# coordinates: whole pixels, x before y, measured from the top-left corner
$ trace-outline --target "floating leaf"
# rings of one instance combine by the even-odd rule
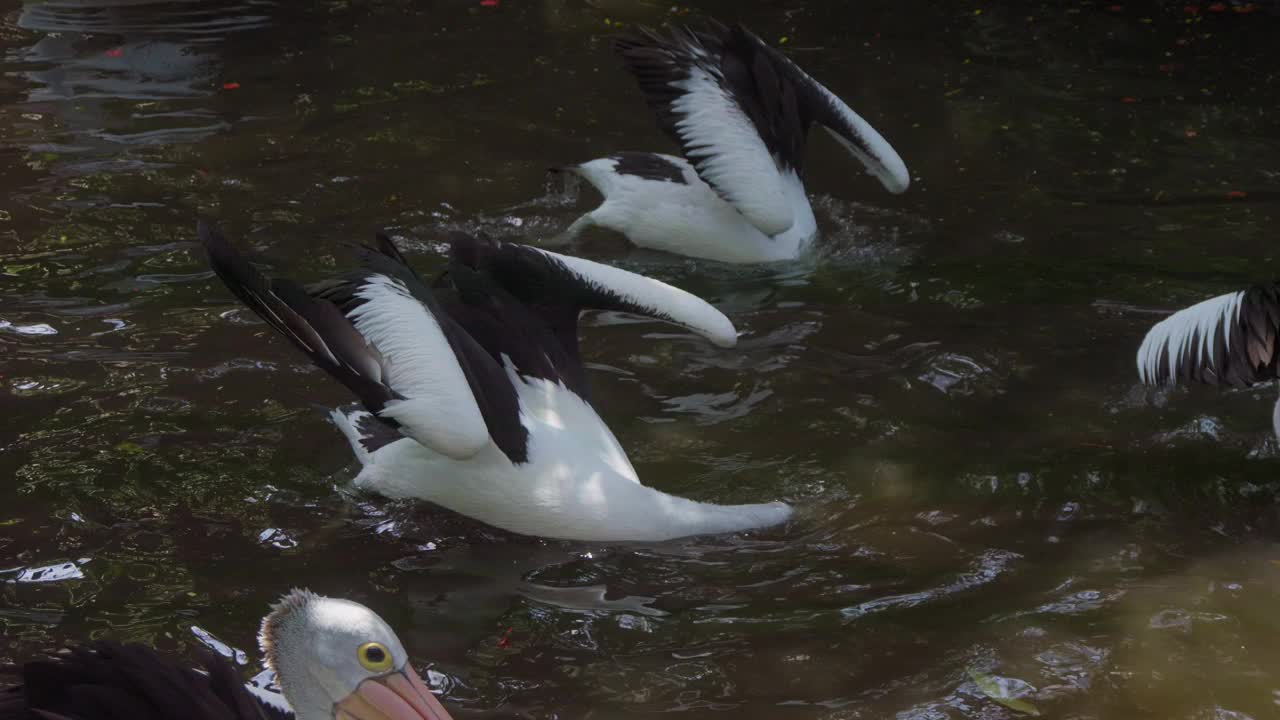
[[[145,450],[137,444],[131,441],[124,441],[116,445],[116,450],[127,455],[135,455],[145,453]]]
[[[1019,697],[1034,690],[1030,684],[1020,680],[988,675],[973,668],[966,671],[981,692],[992,700],[1014,711],[1033,716],[1040,716],[1040,711],[1035,706]]]

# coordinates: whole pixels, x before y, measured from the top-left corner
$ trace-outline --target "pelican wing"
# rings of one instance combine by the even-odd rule
[[[787,199],[781,163],[784,156],[794,154],[784,144],[803,134],[792,93],[769,62],[753,62],[748,58],[726,52],[727,30],[719,25],[706,32],[680,28],[667,37],[646,28],[616,39],[613,46],[638,82],[663,131],[676,141],[703,181],[761,231],[770,236],[784,232],[794,223],[794,213]]]
[[[524,304],[538,311],[555,326],[562,324],[566,313],[573,324],[571,329],[576,333],[576,318],[581,310],[594,309],[624,312],[660,320],[689,330],[722,347],[734,347],[737,339],[736,331],[729,319],[707,302],[692,294],[658,280],[600,263],[519,244],[503,242],[457,234],[450,239],[452,264],[480,271],[496,285]]]
[[[205,671],[180,666],[144,645],[100,641],[73,647],[57,658],[30,662],[20,667],[0,668],[0,679],[18,681],[20,685],[0,691],[0,717],[11,718],[130,718],[136,720],[158,720],[175,717],[201,718],[207,720],[268,719],[285,717],[258,703],[245,687],[236,669],[225,659],[207,650],[200,654]]]
[[[844,102],[781,53],[744,28],[711,24],[705,30],[679,29],[666,36],[644,28],[615,40],[614,46],[630,72],[636,77],[662,129],[678,143],[703,180],[761,231],[773,236],[791,226],[794,215],[785,193],[786,173],[800,173],[809,125],[820,124],[893,193],[905,192],[910,181],[905,163],[884,137]]]
[[[1244,386],[1275,378],[1277,335],[1280,330],[1280,285],[1256,287],[1215,297],[1179,311],[1153,326],[1146,336],[1137,353],[1138,374],[1144,383],[1161,385],[1190,381],[1209,384]]]
[[[343,278],[314,286],[310,291],[287,279],[267,280],[216,231],[201,222],[198,231],[215,272],[242,301],[310,357],[312,361],[347,386],[376,417],[425,446],[457,460],[471,457],[489,442],[489,432],[475,392],[473,360],[488,361],[467,344],[467,339],[439,309],[429,291],[386,238],[379,238],[382,248],[364,248],[364,268]]]

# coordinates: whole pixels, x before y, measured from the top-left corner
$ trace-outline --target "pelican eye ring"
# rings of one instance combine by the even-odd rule
[[[374,642],[368,642],[360,646],[357,651],[358,660],[362,667],[372,672],[386,672],[392,670],[392,657],[388,649],[380,643]]]

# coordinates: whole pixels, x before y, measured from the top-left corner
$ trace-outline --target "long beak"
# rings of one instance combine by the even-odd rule
[[[451,716],[434,696],[411,666],[407,664],[401,671],[377,678],[371,678],[361,683],[356,691],[336,705],[335,720],[452,720]]]

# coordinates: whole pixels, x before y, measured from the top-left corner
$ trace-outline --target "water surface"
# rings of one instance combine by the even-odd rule
[[[30,0],[5,14],[0,105],[0,600],[0,662],[33,657],[79,637],[134,638],[186,655],[203,642],[243,651],[246,677],[258,670],[253,632],[266,604],[294,584],[362,600],[390,620],[459,716],[873,718],[1272,718],[1280,701],[1277,448],[1268,423],[1276,389],[1152,391],[1137,385],[1132,356],[1147,327],[1174,308],[1272,276],[1279,149],[1276,18],[1268,6],[1159,4],[716,1],[683,5],[576,0],[323,3]],[[598,406],[646,481],[670,492],[727,503],[785,498],[802,508],[793,525],[764,532],[643,546],[551,542],[508,535],[436,508],[347,493],[355,460],[314,404],[345,402],[346,394],[237,304],[206,270],[193,238],[194,218],[205,215],[275,265],[315,278],[346,261],[339,244],[388,227],[427,273],[439,267],[438,240],[453,227],[549,244],[594,198],[549,184],[545,168],[622,149],[671,150],[606,44],[616,27],[706,16],[744,20],[843,96],[896,145],[914,174],[910,192],[890,197],[821,133],[810,144],[808,179],[824,236],[815,259],[744,269],[636,251],[601,233],[574,251],[678,283],[718,304],[744,333],[739,348],[724,351],[660,325],[589,317],[583,334]]]

